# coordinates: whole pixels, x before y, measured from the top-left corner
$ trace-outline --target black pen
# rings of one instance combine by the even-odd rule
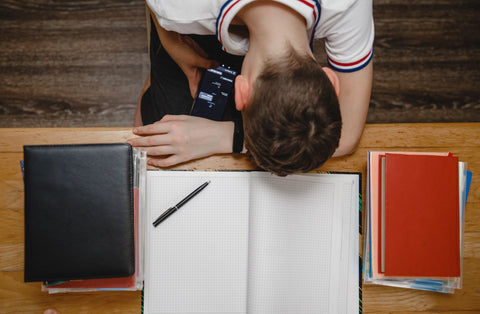
[[[210,182],[211,181],[208,181],[204,183],[174,206],[169,208],[158,217],[153,223],[154,227],[157,227],[161,222],[167,218],[186,203],[205,188]]]

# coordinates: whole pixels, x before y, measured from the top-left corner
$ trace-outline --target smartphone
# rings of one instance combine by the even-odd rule
[[[196,97],[191,109],[191,115],[205,118],[217,121],[221,121],[223,117],[228,104],[233,102],[234,83],[237,72],[224,65],[222,65],[215,69],[206,69],[200,82]]]

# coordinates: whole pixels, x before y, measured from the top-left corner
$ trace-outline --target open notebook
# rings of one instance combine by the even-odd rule
[[[145,313],[351,313],[359,311],[359,242],[358,235],[360,174],[311,174],[280,177],[264,172],[248,172],[228,171],[216,172],[170,171],[147,171],[147,206],[144,307]],[[174,205],[201,184],[209,180],[210,184],[184,206],[155,228],[152,223],[163,211]]]

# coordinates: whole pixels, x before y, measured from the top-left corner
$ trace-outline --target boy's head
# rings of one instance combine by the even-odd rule
[[[298,172],[307,172],[318,168],[330,158],[338,146],[342,125],[337,93],[329,77],[319,64],[312,57],[299,55],[292,49],[290,53],[278,60],[268,60],[254,82],[248,103],[242,109],[244,123],[245,145],[251,158],[262,168],[278,175],[282,176]]]

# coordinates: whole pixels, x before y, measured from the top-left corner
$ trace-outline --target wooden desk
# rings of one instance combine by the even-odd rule
[[[403,313],[422,312],[429,313],[480,312],[480,179],[480,123],[456,123],[454,124],[387,124],[367,125],[359,149],[353,155],[328,161],[320,170],[325,171],[359,171],[363,173],[363,186],[365,190],[365,179],[367,151],[374,150],[445,151],[451,151],[462,161],[468,162],[468,169],[474,173],[466,211],[465,238],[463,268],[463,289],[457,291],[452,295],[445,295],[429,292],[379,286],[364,286],[363,293],[364,313]],[[122,142],[131,137],[130,128],[63,128],[47,129],[43,128],[17,129],[0,129],[0,313],[41,313],[44,309],[52,307],[64,313],[80,313],[84,312],[99,313],[140,313],[141,292],[105,292],[50,295],[40,291],[40,283],[23,283],[24,251],[24,222],[23,185],[19,162],[23,157],[23,145],[35,144]],[[251,169],[254,167],[244,157],[236,158],[229,155],[220,155],[181,165],[176,168],[205,170],[216,169]]]

